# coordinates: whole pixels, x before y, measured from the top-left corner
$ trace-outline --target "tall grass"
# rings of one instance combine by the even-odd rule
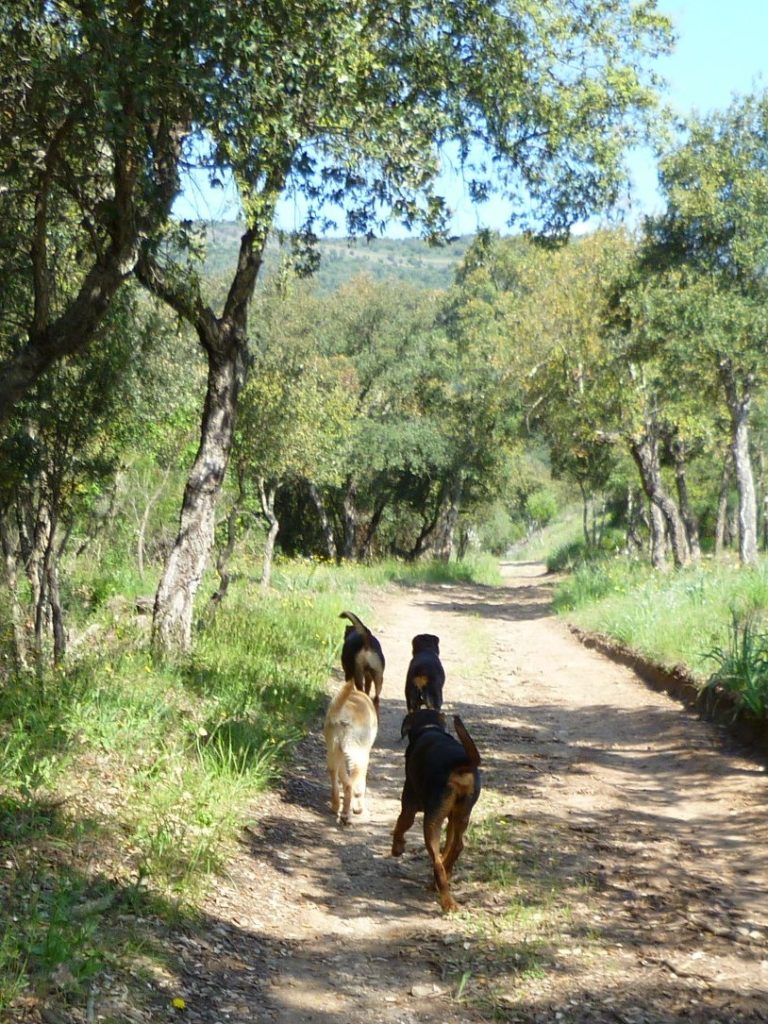
[[[555,607],[576,624],[585,629],[609,635],[656,662],[670,667],[683,663],[702,684],[712,672],[712,651],[727,649],[731,640],[732,622],[758,622],[768,611],[768,566],[764,563],[755,568],[743,568],[712,562],[670,573],[653,572],[648,566],[622,559],[581,565],[556,588]]]

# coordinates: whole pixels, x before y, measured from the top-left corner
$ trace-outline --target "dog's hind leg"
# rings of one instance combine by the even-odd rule
[[[442,825],[442,818],[438,815],[424,815],[424,838],[426,848],[432,860],[436,886],[438,890],[442,909],[446,912],[457,910],[458,906],[452,896],[450,890],[448,874],[440,850],[440,840]]]
[[[350,781],[351,809],[354,814],[363,814],[365,810],[366,778],[367,772],[367,763],[357,763],[350,766],[349,777]]]
[[[457,817],[449,817],[446,842],[443,854],[443,862],[446,874],[450,877],[455,864],[464,847],[463,836],[469,822],[469,816]]]
[[[400,856],[405,850],[405,833],[410,829],[414,822],[417,811],[417,803],[411,797],[406,783],[403,790],[401,804],[401,812],[397,820],[393,833],[391,856]]]
[[[331,793],[331,808],[334,814],[338,814],[340,803],[340,798],[338,772],[336,762],[329,751],[328,760],[328,772],[330,781]]]

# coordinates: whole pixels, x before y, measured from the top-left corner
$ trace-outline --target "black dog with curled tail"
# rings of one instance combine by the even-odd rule
[[[341,659],[345,680],[354,679],[356,688],[370,695],[372,687],[374,691],[372,698],[378,714],[380,693],[383,685],[383,677],[385,666],[385,658],[379,641],[357,615],[345,610],[339,617],[348,619],[352,625],[346,626],[341,655]]]

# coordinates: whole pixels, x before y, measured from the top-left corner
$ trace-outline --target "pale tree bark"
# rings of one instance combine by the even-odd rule
[[[327,510],[320,491],[316,484],[310,480],[309,485],[309,493],[317,512],[324,541],[325,547],[325,552],[328,558],[333,561],[337,561],[337,548],[334,535],[333,530]]]
[[[664,570],[667,565],[667,535],[664,517],[659,507],[649,499],[650,539],[650,556],[652,565],[655,569]]]
[[[639,530],[639,525],[643,517],[642,500],[637,497],[635,488],[629,486],[627,490],[626,535],[626,554],[641,552],[643,548],[643,542]]]
[[[727,528],[728,496],[732,471],[732,453],[729,447],[724,457],[718,496],[718,501],[715,532],[715,554],[720,555],[724,549]]]
[[[701,561],[701,553],[698,520],[691,505],[687,481],[687,456],[685,445],[677,439],[671,446],[672,455],[674,460],[676,481],[680,513],[685,527],[691,558],[695,562]]]
[[[464,483],[463,474],[458,473],[451,482],[437,528],[433,548],[435,557],[443,561],[449,561],[454,551],[455,533],[459,519]]]
[[[356,483],[350,478],[347,483],[342,502],[342,516],[343,534],[341,554],[342,559],[354,559],[358,522],[358,515],[356,505]]]
[[[155,597],[152,632],[152,648],[155,655],[161,657],[186,652],[190,649],[194,600],[214,544],[216,507],[226,473],[234,436],[235,419],[239,395],[245,383],[249,359],[247,332],[247,313],[262,261],[273,213],[285,177],[282,173],[266,184],[262,202],[263,227],[258,230],[250,229],[242,235],[237,267],[221,316],[217,317],[196,292],[191,295],[188,280],[179,284],[159,266],[150,253],[142,254],[136,273],[146,288],[162,299],[195,328],[208,361],[207,391],[202,416],[200,444],[185,489],[177,538],[165,566]]]
[[[275,500],[278,489],[278,485],[268,486],[263,478],[259,478],[258,484],[262,511],[268,523],[268,531],[264,546],[262,570],[261,587],[266,590],[270,584],[276,539],[279,531],[279,522],[274,512]]]
[[[360,547],[359,557],[361,561],[367,561],[371,559],[373,548],[373,542],[381,522],[384,511],[388,503],[387,497],[381,497],[376,501],[373,512],[367,525],[365,532],[365,536]]]
[[[651,502],[661,512],[672,549],[675,567],[685,566],[691,559],[684,525],[674,501],[666,492],[662,481],[659,457],[659,440],[656,432],[652,426],[647,425],[643,435],[630,437],[630,451],[639,471],[644,491]],[[656,558],[660,557],[657,549]]]
[[[202,420],[200,444],[185,489],[177,538],[165,566],[155,597],[152,632],[152,649],[159,655],[187,651],[191,645],[191,630],[195,597],[213,547],[216,505],[227,468],[231,448],[238,397],[245,380],[247,361],[247,342],[241,331],[224,328],[221,323],[213,321],[200,333],[209,361],[207,391]]]
[[[27,638],[24,626],[24,612],[19,595],[18,572],[19,551],[18,544],[14,542],[14,532],[4,513],[0,518],[0,543],[2,547],[5,581],[11,604],[11,622],[13,646],[13,658],[14,668],[18,671],[25,671],[29,668]]]
[[[758,558],[757,535],[757,501],[749,445],[749,418],[754,380],[752,374],[745,375],[740,388],[731,361],[725,357],[719,364],[720,379],[723,385],[730,417],[731,433],[731,449],[738,496],[738,522],[739,552],[741,564],[756,565]]]

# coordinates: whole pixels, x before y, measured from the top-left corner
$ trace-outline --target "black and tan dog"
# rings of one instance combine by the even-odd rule
[[[458,716],[454,716],[453,721],[459,741],[445,731],[445,717],[433,709],[422,709],[406,716],[402,724],[402,736],[408,735],[409,741],[405,756],[405,782],[402,793],[401,810],[393,833],[392,856],[399,856],[405,850],[405,834],[412,825],[418,812],[424,812],[424,842],[433,864],[435,881],[442,908],[445,912],[459,909],[450,892],[449,881],[453,867],[463,848],[463,836],[467,827],[472,809],[480,794],[481,782],[479,770],[480,756],[472,739]],[[441,853],[440,847],[442,825],[447,820],[446,843]]]
[[[354,679],[356,688],[370,695],[372,686],[374,690],[373,702],[378,714],[379,700],[382,687],[385,664],[384,656],[380,642],[356,615],[348,611],[343,611],[339,617],[348,619],[352,624],[345,627],[345,632],[341,655],[341,659],[345,680]]]
[[[415,712],[422,706],[439,711],[442,705],[445,672],[439,656],[439,637],[432,634],[417,634],[412,641],[412,657],[407,670],[405,689],[405,697],[408,712]]]

